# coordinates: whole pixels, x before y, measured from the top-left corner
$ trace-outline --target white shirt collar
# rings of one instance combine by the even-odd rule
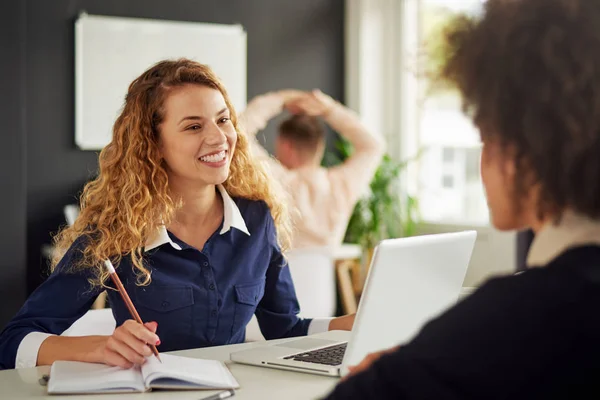
[[[546,265],[566,250],[573,247],[590,244],[600,245],[600,220],[595,220],[577,213],[568,211],[563,213],[563,216],[558,224],[548,224],[541,229],[535,236],[527,257],[527,266],[542,266]]]
[[[239,209],[234,201],[230,196],[222,185],[216,185],[219,191],[223,200],[224,210],[223,226],[219,233],[222,235],[229,231],[233,227],[250,236],[250,234],[245,223],[245,221]],[[168,234],[166,227],[163,225],[157,230],[156,234],[149,238],[146,242],[144,249],[145,252],[149,251],[162,245],[168,243],[174,248],[178,250],[182,250],[180,246],[172,240]]]

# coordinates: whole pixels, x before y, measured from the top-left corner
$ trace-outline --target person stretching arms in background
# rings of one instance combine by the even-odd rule
[[[364,126],[355,113],[318,90],[307,92],[292,90],[282,90],[255,97],[240,116],[240,124],[251,139],[252,150],[257,157],[270,165],[274,177],[279,180],[288,191],[290,203],[298,212],[293,219],[296,231],[293,238],[291,248],[321,247],[335,247],[341,244],[355,204],[366,190],[381,160],[385,149],[383,139]],[[354,153],[340,165],[329,168],[320,167],[325,149],[325,132],[316,117],[320,117],[352,145]],[[285,108],[293,114],[280,125],[276,143],[276,160],[271,157],[255,138],[258,131],[264,128],[269,120],[281,112]]]

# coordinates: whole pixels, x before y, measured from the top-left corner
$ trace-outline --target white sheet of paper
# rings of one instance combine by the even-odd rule
[[[222,362],[213,360],[197,359],[166,354],[160,354],[162,364],[153,356],[147,358],[147,362],[142,367],[142,373],[146,383],[150,379],[154,379],[158,376],[167,376],[210,386],[221,387],[237,385]]]
[[[61,392],[85,392],[102,391],[108,389],[115,389],[120,390],[127,389],[140,391],[144,391],[144,384],[139,368],[123,369],[119,367],[113,367],[102,364],[74,362],[68,361],[61,361],[55,363],[52,367],[48,384],[48,389],[50,393]]]

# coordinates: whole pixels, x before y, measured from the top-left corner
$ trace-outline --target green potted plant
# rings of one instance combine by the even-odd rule
[[[372,180],[367,194],[359,200],[355,207],[348,226],[345,238],[346,242],[359,244],[365,249],[371,249],[376,246],[378,242],[384,239],[414,235],[418,221],[418,202],[416,197],[400,192],[399,177],[402,170],[408,162],[396,162],[388,155],[384,155],[383,159]]]

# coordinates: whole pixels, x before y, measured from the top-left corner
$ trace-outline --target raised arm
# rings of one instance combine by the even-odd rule
[[[373,173],[380,162],[385,149],[385,144],[383,138],[363,125],[356,113],[348,108],[339,103],[335,102],[330,111],[326,114],[324,120],[353,146],[354,152],[345,163],[346,165],[356,163],[358,159],[362,165],[356,167],[368,167]]]
[[[294,112],[303,112],[309,115],[322,117],[329,126],[350,142],[354,150],[351,156],[342,164],[330,169],[330,174],[337,176],[331,182],[340,186],[335,189],[353,204],[368,185],[380,163],[385,150],[385,144],[382,136],[367,128],[360,120],[356,113],[322,92],[316,90],[286,105]]]
[[[247,135],[253,137],[261,130],[265,128],[268,122],[283,111],[285,104],[304,94],[302,91],[289,89],[271,92],[257,96],[250,101],[245,109],[239,116],[240,125]]]
[[[239,116],[239,127],[248,135],[253,154],[261,160],[267,163],[277,179],[288,171],[264,149],[256,139],[256,135],[260,130],[264,129],[270,120],[282,112],[285,105],[294,99],[304,94],[304,92],[290,89],[271,92],[253,98],[248,104],[246,108]]]

